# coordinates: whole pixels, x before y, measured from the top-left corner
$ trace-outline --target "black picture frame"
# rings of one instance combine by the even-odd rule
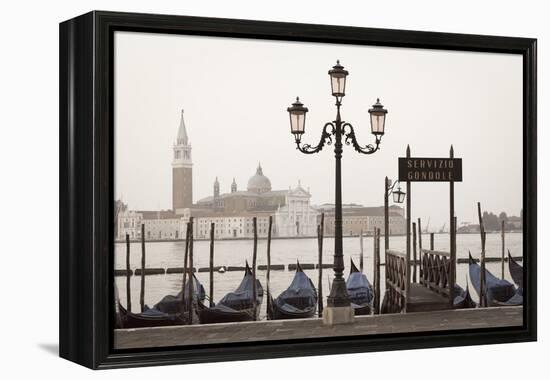
[[[537,290],[536,285],[537,243],[537,78],[537,39],[395,30],[227,19],[93,11],[60,24],[60,269],[60,356],[90,368],[108,368],[221,361],[437,347],[535,341],[537,334]],[[526,296],[524,302],[524,325],[517,327],[440,332],[330,338],[293,341],[272,341],[120,351],[113,350],[113,311],[114,306],[112,249],[114,238],[112,228],[113,198],[113,37],[115,31],[127,31],[311,42],[518,54],[523,56],[523,205],[524,238],[523,244]]]

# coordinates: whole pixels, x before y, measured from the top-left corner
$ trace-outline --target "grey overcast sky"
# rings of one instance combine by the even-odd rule
[[[484,210],[519,215],[522,203],[522,57],[515,55],[340,45],[117,32],[115,39],[115,192],[133,209],[171,209],[171,158],[182,108],[193,154],[193,201],[212,194],[214,178],[218,175],[222,192],[229,192],[233,176],[242,190],[260,162],[274,189],[286,189],[301,180],[302,186],[310,188],[313,205],[334,201],[334,158],[331,145],[316,155],[304,155],[295,149],[286,109],[297,95],[309,109],[303,141],[317,145],[323,123],[334,119],[335,109],[327,72],[338,58],[350,73],[342,109],[342,118],[353,124],[360,143],[364,145],[373,141],[367,112],[378,96],[389,112],[380,152],[369,156],[359,154],[345,145],[343,157],[343,201],[373,206],[383,204],[383,177],[397,178],[397,158],[404,155],[407,144],[411,145],[412,156],[445,157],[453,143],[456,157],[463,158],[463,182],[455,184],[456,212],[459,222],[476,222],[476,202],[481,201]],[[412,217],[431,218],[431,226],[437,227],[448,221],[448,185],[443,183],[412,184]]]

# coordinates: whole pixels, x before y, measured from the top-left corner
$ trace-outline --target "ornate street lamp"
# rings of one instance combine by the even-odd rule
[[[385,177],[384,184],[384,249],[385,263],[388,263],[387,251],[389,248],[389,238],[390,234],[389,221],[389,198],[390,194],[393,194],[393,201],[396,203],[403,203],[406,194],[401,189],[400,184],[397,180],[393,182],[387,177]],[[386,288],[384,297],[386,300],[389,295],[389,290],[390,289]],[[392,191],[397,184],[398,188],[396,191]]]
[[[397,180],[393,182],[385,176],[384,208],[384,234],[385,250],[389,249],[389,197],[392,193],[394,203],[403,203],[405,198],[406,193],[401,190],[400,184]],[[398,189],[394,191],[393,190],[396,185],[398,186]]]
[[[335,167],[335,222],[334,270],[335,276],[327,302],[328,308],[346,307],[351,310],[350,303],[343,275],[344,267],[342,233],[342,200],[341,177],[341,159],[343,150],[342,138],[346,145],[352,145],[357,152],[365,154],[372,154],[379,150],[381,138],[384,133],[385,119],[387,112],[379,101],[369,110],[371,122],[371,132],[375,137],[375,143],[364,146],[358,145],[353,126],[341,119],[340,110],[342,103],[342,99],[345,95],[346,79],[349,74],[338,61],[328,73],[330,77],[332,94],[336,99],[336,119],[331,122],[327,122],[322,129],[321,139],[316,147],[309,144],[301,144],[301,139],[305,129],[305,116],[308,110],[298,99],[287,110],[290,116],[291,131],[294,135],[297,148],[301,153],[311,154],[320,152],[325,144],[331,145],[334,137]]]

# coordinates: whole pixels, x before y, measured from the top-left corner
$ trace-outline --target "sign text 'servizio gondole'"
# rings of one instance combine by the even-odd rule
[[[411,157],[409,158],[399,157],[399,181],[406,182],[452,182],[462,182],[462,159],[458,158],[419,158]]]

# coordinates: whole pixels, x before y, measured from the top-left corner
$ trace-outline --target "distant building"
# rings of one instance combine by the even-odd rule
[[[125,209],[118,212],[118,220],[117,227],[115,231],[117,239],[124,239],[127,234],[131,239],[136,239],[141,237],[141,233],[142,215],[135,211]]]
[[[457,233],[479,233],[480,229],[479,224],[465,224],[457,228]]]
[[[273,216],[272,236],[283,237],[312,236],[316,235],[316,223],[318,212],[310,206],[310,193],[301,187],[300,182],[295,189],[281,190],[272,190],[269,178],[264,175],[262,167],[258,165],[256,172],[249,180],[246,191],[238,191],[235,179],[233,179],[230,193],[220,193],[220,185],[217,177],[214,183],[213,188],[213,195],[199,200],[191,210],[191,214],[196,218],[198,227],[197,236],[201,238],[209,237],[210,223],[216,223],[215,236],[222,238],[248,238],[253,237],[253,217],[257,218],[258,237],[266,236],[269,228],[269,216]]]
[[[515,216],[511,216],[509,217],[508,217],[506,222],[507,224],[507,228],[511,230],[522,230],[523,228],[523,221],[522,217]]]
[[[115,229],[116,239],[123,240],[127,233],[131,239],[141,238],[141,224],[145,224],[145,239],[150,240],[169,240],[185,238],[187,222],[194,217],[194,238],[209,239],[211,223],[215,223],[215,238],[253,238],[253,218],[257,217],[257,232],[259,237],[267,236],[269,225],[269,216],[273,217],[272,236],[291,237],[315,235],[318,212],[310,205],[311,194],[299,185],[295,188],[286,190],[272,190],[271,183],[259,163],[255,173],[248,181],[246,190],[239,191],[234,177],[228,193],[221,193],[219,178],[214,179],[212,194],[193,203],[192,182],[193,175],[191,149],[182,110],[176,141],[173,147],[172,174],[172,210],[148,211],[129,210],[117,200],[117,224]]]
[[[362,232],[365,234],[372,234],[375,228],[380,228],[381,234],[385,234],[384,221],[384,207],[365,207],[361,205],[353,204],[348,204],[342,206],[342,221],[343,235],[358,235]],[[389,235],[400,235],[406,233],[406,221],[403,215],[403,208],[394,205],[389,208]],[[324,233],[327,235],[334,235],[334,204],[325,204],[317,207],[318,210],[325,213],[325,222]]]

